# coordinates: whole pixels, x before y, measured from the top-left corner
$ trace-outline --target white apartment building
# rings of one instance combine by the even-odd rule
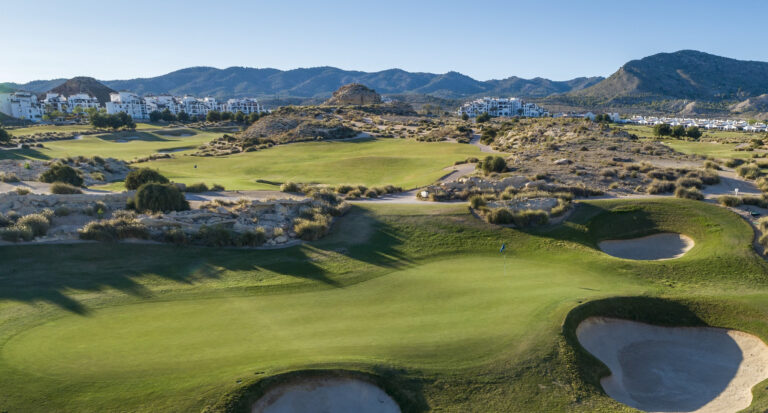
[[[229,112],[236,113],[240,111],[247,115],[254,113],[260,113],[263,111],[260,105],[256,99],[248,98],[242,98],[240,99],[229,99],[226,104],[222,105],[223,107],[223,111],[227,111]]]
[[[67,106],[69,112],[73,112],[77,106],[85,110],[91,108],[98,108],[101,106],[97,98],[91,96],[85,93],[79,93],[67,97]]]
[[[44,108],[43,103],[39,102],[35,94],[24,92],[8,93],[0,94],[0,112],[15,118],[37,122],[41,120],[44,112]]]
[[[67,98],[57,93],[47,93],[45,98],[43,99],[42,103],[45,107],[46,112],[54,110],[61,112],[67,112]]]
[[[528,103],[518,98],[498,98],[484,97],[484,98],[465,103],[459,108],[458,113],[460,117],[465,114],[471,117],[475,117],[483,113],[487,113],[493,117],[513,117],[517,116],[536,117],[548,116],[549,114],[546,110],[533,103]]]
[[[129,92],[110,93],[110,102],[106,102],[106,112],[109,114],[115,114],[123,111],[134,119],[144,119],[148,118],[148,114],[147,105],[144,99],[138,96],[137,94]]]

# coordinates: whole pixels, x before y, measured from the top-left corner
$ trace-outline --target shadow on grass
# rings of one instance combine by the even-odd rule
[[[0,273],[0,300],[11,300],[25,302],[47,302],[76,314],[87,315],[90,309],[78,299],[77,293],[115,290],[134,297],[151,298],[154,292],[146,285],[157,284],[156,279],[191,285],[202,281],[221,278],[227,271],[259,273],[268,272],[313,282],[332,288],[340,288],[365,278],[372,271],[365,271],[355,274],[355,261],[381,268],[397,268],[409,265],[410,261],[398,251],[397,247],[402,241],[388,225],[379,221],[366,210],[353,207],[348,215],[338,220],[329,236],[322,240],[288,248],[268,250],[211,248],[148,244],[116,243],[63,244],[53,245],[16,245],[0,247],[0,261],[3,267]],[[327,263],[342,260],[340,271]],[[253,289],[265,289],[254,284]]]
[[[0,160],[4,160],[8,159],[13,160],[28,160],[32,159],[39,160],[48,160],[52,158],[37,149],[31,148],[26,149],[18,149],[0,150]]]

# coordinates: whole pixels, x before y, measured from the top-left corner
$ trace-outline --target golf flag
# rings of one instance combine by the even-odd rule
[[[504,253],[502,252],[504,251],[506,246],[505,243],[503,243],[499,251],[500,253]]]

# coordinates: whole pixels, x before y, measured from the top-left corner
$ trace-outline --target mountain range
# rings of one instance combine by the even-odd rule
[[[326,99],[340,86],[351,83],[361,83],[385,95],[394,95],[408,99],[421,96],[420,100],[437,98],[448,99],[463,99],[481,96],[515,96],[533,99],[541,103],[575,109],[679,112],[688,114],[726,112],[766,112],[766,95],[768,91],[768,63],[733,59],[691,50],[682,50],[671,53],[661,53],[628,62],[607,78],[597,77],[582,77],[564,81],[554,81],[542,78],[525,79],[513,76],[505,79],[480,81],[457,72],[438,74],[391,69],[377,72],[350,71],[332,67],[321,67],[287,70],[234,67],[219,69],[211,67],[191,67],[155,77],[124,80],[96,81],[90,78],[63,79],[34,81],[26,84],[0,83],[0,90],[25,90],[40,93],[52,90],[89,90],[102,101],[111,90],[126,90],[142,94],[164,94],[206,96],[222,98],[251,96],[282,103],[318,102]]]
[[[191,67],[155,77],[124,80],[101,80],[102,85],[115,90],[126,90],[141,94],[161,94],[168,93],[176,95],[214,96],[218,98],[241,97],[262,97],[327,98],[342,85],[353,83],[362,83],[382,94],[416,94],[431,95],[444,98],[460,98],[484,94],[529,97],[541,97],[581,89],[595,84],[604,78],[598,77],[585,77],[564,81],[554,81],[542,78],[526,79],[512,77],[500,80],[480,81],[456,72],[441,74],[410,72],[398,69],[392,69],[376,72],[350,71],[332,67],[322,67],[287,70],[234,67],[219,69],[211,67]],[[2,83],[0,88],[24,90],[43,94],[67,80],[57,79],[48,81],[35,81],[24,84]]]

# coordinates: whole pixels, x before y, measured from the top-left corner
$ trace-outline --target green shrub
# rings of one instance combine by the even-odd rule
[[[247,231],[240,234],[237,241],[239,246],[248,246],[255,247],[263,245],[266,241],[266,237],[265,230],[260,227],[253,231]]]
[[[733,158],[725,161],[725,166],[730,168],[734,168],[744,163],[744,160],[737,158]]]
[[[768,207],[768,201],[762,196],[745,196],[741,197],[741,204],[758,206],[759,207],[764,208]]]
[[[83,185],[83,179],[78,171],[68,165],[57,163],[54,164],[40,176],[39,181],[46,183],[62,182],[78,187]]]
[[[681,198],[697,200],[702,200],[704,197],[702,193],[697,189],[692,187],[678,186],[674,194],[676,198]]]
[[[50,190],[52,194],[66,195],[73,194],[82,194],[82,190],[77,187],[67,183],[61,182],[55,182],[51,185]]]
[[[30,228],[34,237],[45,236],[50,227],[50,220],[46,215],[38,213],[39,214],[32,214],[26,215],[18,219],[16,223],[17,226],[24,226]]]
[[[194,236],[195,242],[210,247],[219,247],[230,246],[234,244],[237,235],[232,231],[220,225],[210,226],[203,225]]]
[[[721,170],[722,169],[719,164],[713,161],[709,160],[708,160],[704,162],[704,167],[707,169]]]
[[[368,198],[376,198],[379,196],[379,192],[374,188],[371,188],[364,193],[364,196]]]
[[[477,195],[470,197],[470,207],[474,209],[478,209],[486,206],[486,200],[481,196]]]
[[[744,164],[736,168],[736,173],[740,176],[747,179],[756,179],[762,175],[759,167],[755,164]]]
[[[131,190],[136,190],[143,185],[149,183],[155,183],[166,184],[170,181],[158,172],[149,168],[141,168],[130,171],[126,177],[125,184],[126,189]]]
[[[507,167],[505,159],[499,156],[487,156],[479,165],[480,169],[487,175],[494,172],[500,173],[505,171]]]
[[[20,180],[16,174],[11,172],[0,172],[0,182],[11,183],[19,182]]]
[[[718,198],[718,203],[725,206],[734,207],[741,205],[742,201],[741,198],[735,196],[729,195],[723,195],[719,197]]]
[[[144,239],[149,238],[149,233],[146,227],[133,217],[126,214],[107,220],[91,221],[78,231],[80,238],[85,240],[108,241],[113,241],[131,238]]]
[[[336,192],[340,194],[347,194],[355,189],[356,188],[350,185],[338,185],[340,186],[336,187]]]
[[[160,212],[189,210],[189,204],[185,198],[183,193],[174,184],[150,183],[145,183],[139,187],[133,200],[135,209],[139,211],[145,211]]]
[[[208,186],[204,183],[200,182],[200,183],[191,184],[186,186],[185,191],[185,192],[196,193],[206,192],[210,190],[209,189]]]
[[[362,195],[361,191],[357,189],[353,189],[346,194],[346,198],[349,199],[357,199],[361,197]]]
[[[549,217],[546,211],[540,210],[524,210],[512,214],[512,220],[516,227],[521,228],[532,226],[545,225],[548,221]]]
[[[218,184],[213,184],[210,190],[216,192],[224,191],[225,189],[226,188],[222,185]]]
[[[16,194],[21,195],[27,195],[31,192],[28,188],[22,187],[17,187],[15,190]]]
[[[314,241],[324,236],[330,228],[330,221],[322,215],[317,215],[312,219],[296,218],[293,223],[294,231],[300,239],[308,241]]]
[[[95,173],[91,173],[91,177],[96,180],[104,182],[106,179],[103,173],[99,172],[93,172]]]
[[[297,193],[301,192],[299,185],[295,183],[291,182],[285,182],[287,183],[283,183],[280,187],[281,192]]]
[[[758,188],[763,192],[768,192],[768,179],[765,177],[761,177],[757,179],[755,183]]]
[[[704,185],[701,179],[691,177],[682,177],[677,180],[677,186],[679,187],[690,188],[695,187],[693,188],[701,189]]]
[[[489,223],[502,225],[513,224],[513,214],[509,209],[505,208],[494,208],[487,212],[486,218]]]
[[[170,228],[162,233],[162,242],[172,243],[178,245],[185,245],[189,243],[189,239],[187,235],[184,231],[179,228]]]
[[[764,232],[768,231],[768,217],[762,217],[757,221],[757,225],[759,229],[763,232]]]
[[[647,194],[658,194],[670,192],[674,190],[675,186],[674,182],[666,181],[655,179],[648,186],[646,190]]]
[[[32,240],[34,236],[31,228],[27,226],[14,225],[9,227],[0,228],[0,239],[11,242],[28,241]]]

